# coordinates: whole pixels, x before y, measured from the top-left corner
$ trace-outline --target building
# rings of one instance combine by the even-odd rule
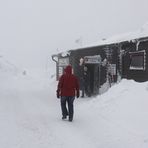
[[[57,80],[63,72],[65,66],[69,64],[71,64],[72,65],[74,74],[77,75],[80,81],[81,90],[83,90],[84,86],[83,86],[85,82],[88,87],[89,95],[89,96],[94,95],[96,95],[102,92],[101,88],[106,84],[110,87],[115,83],[123,78],[129,79],[133,79],[136,81],[140,82],[147,81],[148,79],[148,37],[142,37],[138,38],[131,38],[130,40],[118,41],[109,43],[109,42],[102,44],[90,46],[77,49],[70,50],[66,52],[57,54],[52,56],[53,60],[56,62],[57,74]],[[88,74],[87,79],[84,79],[86,70]]]

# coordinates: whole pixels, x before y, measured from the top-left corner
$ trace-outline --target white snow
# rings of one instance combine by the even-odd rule
[[[80,49],[83,48],[92,47],[104,45],[110,45],[108,44],[118,43],[126,41],[131,41],[135,42],[135,39],[144,38],[144,37],[148,37],[148,22],[146,22],[141,28],[135,31],[131,32],[129,32],[121,34],[114,35],[110,37],[105,39],[99,40],[96,42],[89,44],[83,46],[79,48],[73,48],[72,50]],[[61,52],[66,53],[70,50],[69,48],[69,50],[65,49],[62,49]],[[57,54],[60,52],[58,51],[56,52],[54,53]]]
[[[7,74],[16,75],[19,71],[17,67],[13,64],[11,63],[1,55],[0,56],[0,75],[5,74],[6,75]]]
[[[125,41],[128,41],[136,39],[141,38],[148,37],[148,22],[146,23],[138,30],[131,32],[129,32],[121,34],[115,35],[111,37],[104,40],[101,40],[96,43],[94,43],[94,45],[92,44],[91,46],[95,46],[108,44],[117,43]]]
[[[3,148],[71,148],[141,148],[148,148],[148,127],[147,129],[148,121],[148,82],[138,83],[132,80],[123,80],[119,83],[115,85],[104,94],[93,98],[83,98],[75,99],[75,113],[73,122],[65,121],[61,120],[60,100],[56,98],[56,88],[57,82],[55,81],[55,77],[51,78],[45,78],[19,74],[13,75],[10,70],[4,75],[0,75],[0,147]],[[0,73],[4,69],[0,68]],[[7,64],[4,68],[8,68]],[[6,64],[3,60],[3,65]]]

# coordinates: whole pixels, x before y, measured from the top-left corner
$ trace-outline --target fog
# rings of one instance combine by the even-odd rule
[[[76,48],[95,42],[104,38],[107,38],[117,34],[134,31],[140,28],[144,24],[148,21],[148,9],[147,11],[148,1],[146,0],[12,0],[0,1],[0,2],[0,54],[11,60],[15,64],[21,67],[28,68],[44,68],[48,65],[46,64],[51,62],[51,54],[61,50],[62,49],[67,49]],[[74,42],[81,37],[82,42],[81,45]]]

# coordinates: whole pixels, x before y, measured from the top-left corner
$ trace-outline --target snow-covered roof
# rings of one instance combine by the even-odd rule
[[[134,32],[130,32],[118,35],[115,35],[107,39],[101,40],[99,40],[99,41],[89,45],[86,45],[80,48],[76,48],[78,49],[90,47],[105,45],[113,44],[114,43],[118,43],[126,41],[131,41],[129,40],[137,39],[141,38],[148,37],[148,22],[142,26],[141,29],[138,30]],[[72,50],[74,50],[73,48]]]
[[[148,37],[148,23],[146,23],[142,28],[134,32],[125,33],[123,34],[114,36],[110,38],[105,41],[107,45],[108,42],[108,44],[112,43],[116,43],[120,42],[127,41],[140,38],[147,37]]]
[[[68,51],[73,50],[83,49],[86,48],[100,46],[107,45],[111,44],[118,43],[126,41],[131,41],[131,40],[143,38],[148,37],[148,22],[146,23],[138,30],[134,32],[130,32],[118,35],[115,35],[107,39],[97,41],[97,42],[87,45],[84,45],[83,47],[68,49],[70,50],[61,50],[60,54],[61,53],[62,54],[67,54]],[[58,53],[60,52],[56,53],[58,54]]]

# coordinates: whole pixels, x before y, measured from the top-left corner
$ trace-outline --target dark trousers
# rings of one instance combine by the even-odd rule
[[[62,115],[65,116],[69,115],[69,118],[72,119],[73,119],[74,109],[73,104],[75,97],[73,96],[62,96],[61,99],[61,103]],[[68,109],[67,111],[66,103],[66,101],[68,105]]]
[[[91,96],[90,87],[88,83],[84,82],[82,88],[82,97],[86,96],[85,95],[89,97]]]

